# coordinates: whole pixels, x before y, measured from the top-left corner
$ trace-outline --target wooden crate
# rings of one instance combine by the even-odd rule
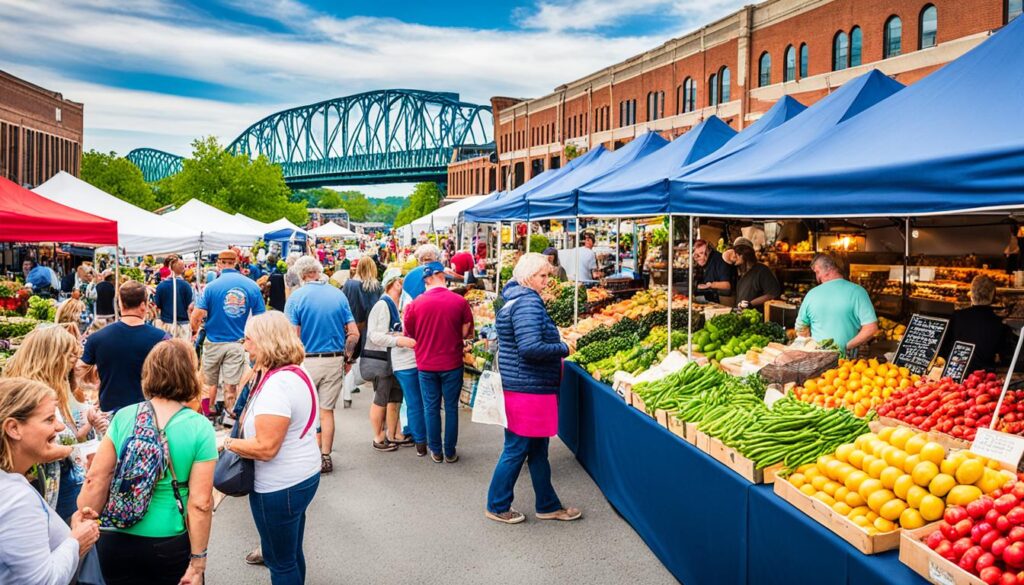
[[[825,503],[801,492],[790,481],[779,478],[774,484],[774,490],[777,495],[845,540],[861,552],[869,555],[895,549],[900,546],[900,530],[870,535],[846,517],[837,513]]]
[[[938,529],[939,523],[935,522],[919,529],[902,531],[899,548],[899,560],[928,581],[937,585],[984,585],[983,581],[978,577],[962,569],[956,564],[940,556],[930,549],[922,540],[932,532]]]
[[[686,422],[685,425],[686,440],[690,443],[696,446],[697,428],[696,423],[690,422]]]
[[[782,465],[778,464],[765,469],[758,469],[754,461],[750,460],[734,449],[726,445],[716,438],[706,435],[708,447],[707,451],[709,455],[748,481],[755,484],[768,483],[773,483],[775,479],[775,473],[781,469]],[[769,475],[765,473],[767,469],[773,470]]]
[[[644,402],[640,396],[634,393],[632,396],[631,405],[638,410],[644,414],[650,416],[650,415],[647,411],[646,406]]]
[[[669,427],[669,419],[673,417],[666,411],[661,409],[656,409],[654,413],[654,417],[658,424],[668,429]]]
[[[667,427],[670,432],[683,440],[689,442],[686,435],[686,423],[672,416],[668,416],[668,423]]]
[[[710,447],[709,445],[710,437],[699,430],[694,430],[694,445],[700,450],[710,455]]]

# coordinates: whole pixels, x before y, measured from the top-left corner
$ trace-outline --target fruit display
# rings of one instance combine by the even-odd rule
[[[952,505],[947,508],[937,529],[927,535],[923,541],[935,553],[981,579],[984,583],[993,585],[1000,584],[1013,585],[1024,583],[1024,500],[1024,481],[995,490],[990,496],[982,496],[965,505]]]
[[[919,384],[895,393],[877,409],[879,415],[893,418],[925,431],[938,431],[966,441],[974,441],[977,428],[988,427],[992,420],[1003,384],[1003,379],[992,373],[974,371],[961,385],[948,378],[937,381],[926,380]],[[1024,390],[1008,390],[1001,409],[998,430],[1013,434],[1024,434]]]
[[[727,313],[715,316],[705,322],[704,327],[693,333],[693,350],[703,353],[710,359],[719,361],[725,358],[741,355],[754,348],[761,348],[774,341],[779,342],[787,340],[784,327],[772,322],[765,322],[760,311],[748,309],[739,314]]]
[[[667,310],[667,295],[665,291],[659,290],[644,290],[638,292],[628,299],[606,306],[596,313],[589,317],[581,319],[575,326],[563,326],[560,331],[563,339],[572,347],[579,347],[577,342],[586,334],[601,327],[608,327],[625,318],[631,318],[635,319],[659,311],[663,312]],[[673,311],[686,308],[685,297],[677,295],[673,300]],[[676,321],[674,317],[672,326],[676,326]]]
[[[820,457],[816,463],[799,467],[788,479],[800,491],[825,503],[870,534],[893,531],[898,528],[915,529],[942,518],[947,506],[967,506],[987,494],[991,494],[1012,480],[1012,474],[1000,471],[998,463],[965,451],[948,452],[940,444],[930,441],[927,435],[905,427],[885,427],[878,433],[863,433],[854,442],[840,445],[833,454]]]
[[[906,326],[890,319],[883,317],[878,317],[878,325],[879,329],[874,338],[881,340],[900,341],[906,330]]]
[[[794,393],[800,400],[831,408],[842,406],[851,410],[858,416],[866,416],[868,412],[881,404],[899,390],[905,390],[918,382],[920,376],[911,374],[908,369],[889,364],[882,364],[874,359],[847,360],[843,359],[836,368],[825,371],[821,376],[807,380],[803,385],[794,389]]]

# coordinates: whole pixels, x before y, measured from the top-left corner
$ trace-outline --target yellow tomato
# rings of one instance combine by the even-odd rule
[[[851,490],[847,494],[845,498],[846,503],[852,507],[857,508],[866,506],[866,502],[864,498],[856,491]]]
[[[867,504],[870,509],[881,514],[881,509],[883,505],[892,500],[896,499],[894,494],[890,490],[880,489],[873,492],[867,499]]]
[[[857,491],[859,495],[867,501],[868,501],[871,495],[876,492],[885,489],[878,479],[869,478],[863,481]]]
[[[920,454],[922,461],[930,461],[937,465],[938,465],[945,459],[946,451],[940,444],[933,442],[927,442],[922,448]]]
[[[893,489],[897,480],[905,474],[901,468],[890,466],[881,471],[879,478],[885,488],[889,489]]]
[[[926,489],[915,484],[908,489],[906,501],[913,508],[920,508],[921,501],[925,496],[929,495]]]
[[[884,518],[878,517],[873,522],[874,527],[880,532],[890,532],[895,530],[898,528],[896,524]]]
[[[915,485],[912,476],[908,474],[904,474],[897,478],[892,489],[899,498],[906,500],[908,492],[911,486]]]

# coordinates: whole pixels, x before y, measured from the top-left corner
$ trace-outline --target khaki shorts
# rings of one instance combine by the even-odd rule
[[[174,324],[166,323],[158,319],[153,322],[155,326],[169,334],[171,338],[182,339],[186,341],[192,341],[191,328],[188,323]]]
[[[246,354],[241,343],[237,342],[212,342],[206,341],[203,346],[202,359],[202,369],[207,385],[216,385],[220,383],[231,385],[237,385],[243,374],[246,361]]]
[[[307,357],[303,364],[310,375],[318,394],[320,408],[324,410],[334,410],[339,397],[343,388],[345,376],[344,359],[343,355],[335,357]]]

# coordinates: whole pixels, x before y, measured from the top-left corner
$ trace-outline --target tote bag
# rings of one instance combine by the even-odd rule
[[[484,371],[481,375],[476,388],[471,421],[479,423],[498,425],[507,428],[507,418],[505,408],[504,397],[500,374],[494,371]]]

